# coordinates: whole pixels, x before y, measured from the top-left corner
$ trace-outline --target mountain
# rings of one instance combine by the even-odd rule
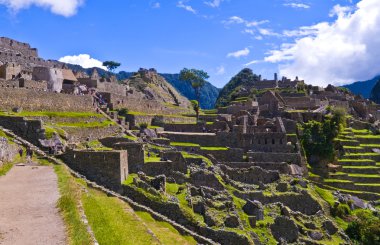
[[[351,84],[342,86],[348,88],[351,92],[358,95],[362,95],[365,98],[370,98],[371,94],[371,91],[374,87],[379,79],[380,79],[380,75],[370,80],[364,81],[355,82]]]
[[[190,100],[195,100],[196,98],[195,92],[190,83],[182,81],[179,78],[179,74],[159,74],[162,76],[179,91],[179,92]],[[215,104],[218,97],[219,93],[220,90],[207,81],[205,85],[201,90],[200,103],[202,109],[211,109],[215,107]]]
[[[221,107],[225,106],[231,101],[232,101],[238,97],[248,96],[252,87],[254,82],[260,79],[256,74],[254,74],[252,70],[248,68],[245,68],[232,78],[224,87],[221,91],[218,98],[216,103],[216,107]]]
[[[378,104],[380,104],[380,80],[378,80],[374,87],[373,87],[371,91],[370,98],[371,100]]]
[[[190,100],[195,100],[196,96],[194,91],[190,83],[179,80],[179,74],[175,74],[159,73],[159,75],[163,77],[169,83],[179,92],[184,96]],[[201,98],[200,100],[201,108],[206,109],[210,109],[214,108],[217,99],[219,95],[220,90],[207,81],[205,85],[201,90]],[[115,75],[120,81],[125,80],[130,78],[134,73],[132,72],[121,71]],[[68,63],[68,67],[74,71],[83,71],[90,75],[94,68],[85,69],[80,66],[76,65],[69,65]],[[109,73],[108,72],[100,68],[95,68],[101,77]]]

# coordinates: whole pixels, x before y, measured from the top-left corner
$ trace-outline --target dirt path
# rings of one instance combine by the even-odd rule
[[[28,166],[14,166],[6,176],[0,177],[0,244],[3,245],[19,245],[61,244],[65,244],[66,235],[65,234],[65,226],[56,206],[57,201],[59,198],[59,193],[57,183],[57,177],[52,167],[40,166],[36,167]]]

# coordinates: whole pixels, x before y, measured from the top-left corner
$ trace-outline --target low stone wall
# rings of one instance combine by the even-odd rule
[[[268,184],[266,183],[271,183],[280,179],[280,174],[276,171],[268,171],[258,167],[242,168],[238,168],[236,169],[228,167],[224,165],[220,165],[221,169],[230,179],[244,183],[251,184],[255,184],[257,185],[261,183]]]
[[[248,152],[248,156],[251,162],[282,162],[294,164],[302,166],[302,159],[300,154],[298,153],[282,153],[262,152]]]
[[[92,96],[80,96],[41,91],[36,91],[32,89],[16,88],[2,88],[0,91],[0,102],[2,110],[10,110],[16,107],[21,107],[25,110],[30,111],[62,111],[79,112],[83,112],[94,111],[92,104]]]
[[[40,145],[39,139],[45,139],[45,130],[43,129],[41,120],[28,120],[22,117],[6,116],[0,116],[0,126],[13,131],[15,134],[27,140],[35,145]]]
[[[13,144],[10,144],[9,140],[6,138],[0,137],[0,167],[5,163],[12,162],[15,158],[16,154],[17,156],[18,149],[17,145]]]
[[[92,151],[76,151],[70,150],[61,156],[61,157],[68,166],[74,170],[86,176],[88,179],[112,189],[118,191],[121,187],[122,182],[127,179],[128,173],[128,155],[127,151],[104,151],[100,152]]]
[[[210,154],[214,156],[215,159],[220,162],[238,162],[243,160],[243,155],[244,153],[243,149],[239,148],[230,148],[227,150],[204,150],[200,149],[200,151],[202,155],[206,155]]]
[[[203,132],[204,128],[207,132],[222,131],[226,130],[228,126],[226,122],[216,122],[212,124],[205,124],[207,125],[201,124],[165,124],[164,126],[164,130],[166,131],[179,132]]]
[[[152,125],[153,120],[158,120],[164,123],[188,123],[190,124],[195,123],[196,118],[192,117],[172,116],[151,115],[133,115],[129,114],[124,118],[126,118],[126,122],[128,122],[131,127],[133,127],[137,126],[142,123],[147,123],[145,124]]]
[[[193,134],[195,135],[189,134],[174,134],[169,132],[165,132],[161,134],[163,137],[168,138],[173,142],[184,142],[198,144],[202,146],[219,146],[216,135],[214,134]]]
[[[113,135],[121,131],[121,129],[117,126],[110,126],[106,127],[92,127],[88,128],[82,127],[62,127],[63,130],[68,133],[68,141],[71,143],[83,142],[87,140],[87,139],[94,140],[105,137]]]
[[[259,167],[265,170],[268,170],[277,171],[282,174],[290,174],[290,168],[288,164],[287,163],[271,162],[223,162],[223,164],[232,168],[242,168]]]

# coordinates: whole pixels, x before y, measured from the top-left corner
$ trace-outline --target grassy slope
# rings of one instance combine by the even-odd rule
[[[97,240],[101,244],[196,244],[196,241],[191,237],[187,236],[183,236],[172,226],[168,223],[154,220],[147,212],[134,212],[129,205],[116,198],[109,197],[101,192],[88,188],[85,183],[71,176],[65,167],[61,165],[54,166],[57,174],[61,196],[58,205],[68,228],[68,233],[70,244],[91,244],[90,237],[84,225],[81,221],[78,208],[79,200],[82,200],[84,210]]]

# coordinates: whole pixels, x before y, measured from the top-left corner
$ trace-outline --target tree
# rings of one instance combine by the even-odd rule
[[[111,72],[112,72],[122,64],[114,61],[105,61],[104,63],[103,61],[103,66],[107,67],[108,71]]]
[[[199,119],[200,91],[203,86],[205,85],[206,81],[209,77],[209,75],[204,70],[190,69],[185,68],[180,71],[180,80],[185,81],[191,83],[192,88],[193,88],[196,95],[196,101],[198,102],[198,106],[196,108],[196,112],[197,122]]]

